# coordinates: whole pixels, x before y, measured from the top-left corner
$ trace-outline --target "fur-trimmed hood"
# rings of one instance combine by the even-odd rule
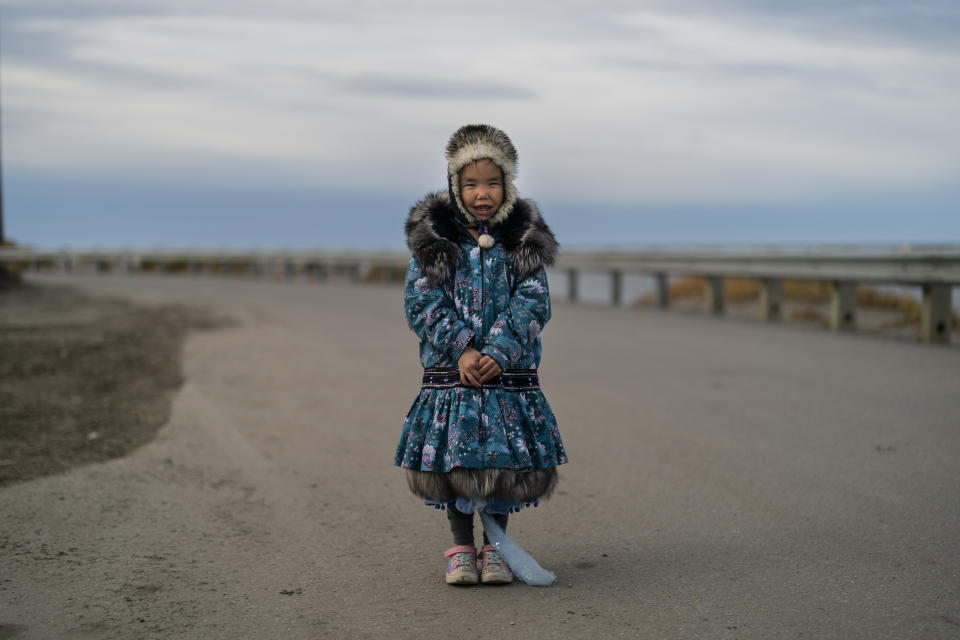
[[[429,194],[411,208],[405,227],[408,246],[432,285],[441,286],[448,284],[454,274],[460,251],[459,242],[467,233],[457,215],[457,207],[451,202],[449,194],[441,191]],[[536,204],[532,200],[517,198],[510,215],[494,228],[493,233],[497,234],[519,278],[524,278],[544,267],[552,265],[555,260],[558,244],[552,232],[542,218]]]
[[[514,182],[517,172],[518,154],[510,139],[503,131],[486,124],[473,124],[464,126],[454,132],[447,144],[446,155],[448,166],[448,189],[450,200],[455,206],[456,217],[467,226],[474,226],[478,221],[467,209],[461,199],[460,184],[460,171],[470,163],[484,159],[490,160],[500,168],[503,178],[504,198],[498,209],[489,220],[491,226],[503,223],[512,211],[517,199],[517,194]]]

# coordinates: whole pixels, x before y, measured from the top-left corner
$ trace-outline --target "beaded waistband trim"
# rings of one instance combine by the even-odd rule
[[[495,388],[513,391],[520,391],[535,390],[540,388],[538,375],[536,369],[516,369],[505,371],[489,381],[483,384],[483,388]],[[458,368],[438,368],[425,369],[422,382],[422,389],[447,389],[457,387],[473,388],[462,384]]]

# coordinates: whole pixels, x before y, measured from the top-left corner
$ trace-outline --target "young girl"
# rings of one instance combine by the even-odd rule
[[[429,194],[411,209],[405,228],[412,255],[403,293],[408,324],[420,340],[419,351],[424,372],[421,390],[404,421],[394,463],[404,468],[411,491],[433,507],[446,508],[455,546],[447,550],[447,584],[506,583],[514,578],[502,555],[491,545],[485,530],[478,574],[473,528],[473,511],[489,514],[501,528],[506,528],[508,514],[549,496],[557,482],[556,466],[567,461],[554,415],[539,387],[537,370],[541,357],[540,333],[551,314],[545,267],[553,263],[558,243],[531,200],[518,199],[514,183],[518,153],[505,133],[487,125],[466,125],[454,133],[447,145],[448,191]]]

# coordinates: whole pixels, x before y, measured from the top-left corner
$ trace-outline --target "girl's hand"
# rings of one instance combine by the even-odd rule
[[[502,369],[493,358],[488,355],[482,355],[478,364],[478,371],[481,383],[485,383],[494,378],[502,373]]]
[[[472,347],[466,347],[458,360],[458,366],[461,382],[465,385],[470,386],[481,387],[481,376],[478,370],[479,363],[481,359],[481,353]]]

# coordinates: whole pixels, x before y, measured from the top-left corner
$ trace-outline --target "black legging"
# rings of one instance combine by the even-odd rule
[[[452,504],[448,506],[447,513],[455,545],[474,545],[474,521],[473,514],[459,512]],[[493,518],[501,528],[505,531],[507,526],[508,518],[508,514],[492,514]],[[485,545],[490,543],[485,531],[483,537]]]

